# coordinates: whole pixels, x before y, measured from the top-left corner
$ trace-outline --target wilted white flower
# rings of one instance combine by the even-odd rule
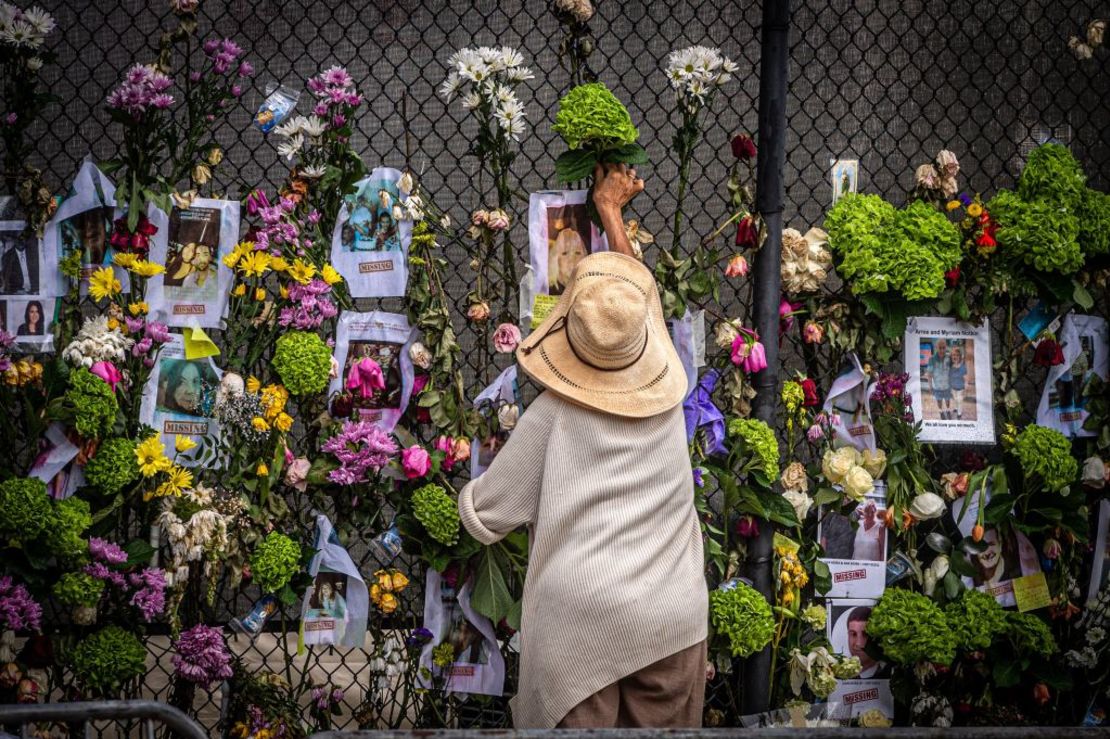
[[[62,353],[63,359],[74,366],[90,367],[97,361],[113,361],[118,362],[124,360],[135,341],[116,329],[109,329],[107,316],[88,317],[75,337],[65,348]]]
[[[304,139],[301,134],[297,134],[284,141],[278,145],[277,150],[278,155],[291,161],[301,150],[304,144]]]
[[[40,70],[43,65],[43,60],[39,57],[35,56],[30,58],[27,62],[27,66],[28,70],[32,72],[36,72]]]
[[[392,209],[391,213],[394,223],[405,219],[405,212],[399,204],[395,204]]]
[[[1080,60],[1088,60],[1092,58],[1093,54],[1093,48],[1077,36],[1071,36],[1068,41],[1068,47],[1076,58]]]
[[[420,342],[415,342],[409,347],[410,358],[415,366],[425,370],[431,367],[433,359],[432,353]]]
[[[515,426],[519,418],[519,407],[515,404],[507,404],[498,409],[498,421],[499,425],[502,430],[512,430]]]
[[[1087,43],[1093,47],[1102,45],[1107,24],[1107,20],[1097,19],[1092,21],[1088,25],[1086,35]]]
[[[307,179],[318,179],[323,177],[326,173],[326,166],[321,164],[316,164],[303,167],[299,170],[301,176]]]
[[[398,188],[400,192],[406,194],[411,193],[414,188],[414,177],[410,171],[406,170],[402,175],[398,183]]]
[[[301,132],[312,138],[318,138],[322,136],[327,129],[327,125],[324,120],[315,115],[311,115],[303,119],[301,126]]]

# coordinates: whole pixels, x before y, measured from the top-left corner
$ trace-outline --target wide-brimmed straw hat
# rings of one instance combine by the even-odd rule
[[[571,402],[620,416],[637,418],[653,416],[681,404],[687,391],[687,378],[668,332],[654,278],[647,268],[635,259],[615,252],[603,252],[584,257],[576,266],[567,287],[549,316],[521,343],[516,355],[520,367],[541,385]]]

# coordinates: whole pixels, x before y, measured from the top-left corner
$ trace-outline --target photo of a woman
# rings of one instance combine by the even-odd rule
[[[192,361],[181,359],[164,359],[161,363],[161,372],[158,391],[158,411],[168,412],[200,417],[210,416],[215,392],[219,384],[219,380],[206,360]]]
[[[23,323],[18,326],[17,333],[18,336],[42,336],[44,333],[44,312],[41,302],[37,300],[27,302],[24,312],[24,318]]]
[[[869,500],[858,507],[855,514],[859,520],[859,525],[855,533],[852,555],[851,559],[859,561],[885,561],[886,537],[886,528],[878,516],[879,511],[875,501]]]
[[[954,404],[954,412],[956,420],[963,420],[963,405],[966,387],[967,369],[962,348],[957,347],[952,350],[951,363],[949,370],[949,378]]]

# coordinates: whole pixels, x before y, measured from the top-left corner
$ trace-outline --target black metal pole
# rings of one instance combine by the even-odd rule
[[[760,87],[758,105],[758,139],[756,208],[766,225],[766,240],[755,258],[753,288],[753,307],[755,327],[765,347],[768,367],[751,378],[757,394],[753,404],[753,416],[773,426],[779,391],[779,306],[781,298],[781,240],[783,225],[786,118],[786,98],[788,90],[788,41],[790,16],[790,0],[764,0],[761,31]],[[769,709],[771,676],[771,647],[746,659],[742,675],[742,711],[746,714],[763,712]],[[744,573],[761,593],[773,602],[772,549],[773,525],[763,520],[758,536],[750,542]]]

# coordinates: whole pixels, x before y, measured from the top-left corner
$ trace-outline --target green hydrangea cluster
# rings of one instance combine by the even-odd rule
[[[95,454],[84,468],[85,477],[89,484],[105,495],[114,495],[139,477],[139,470],[134,441],[124,438],[112,438],[101,443]]]
[[[854,294],[897,292],[908,300],[930,299],[939,296],[945,286],[944,273],[958,265],[961,259],[961,237],[957,227],[941,213],[923,202],[913,202],[900,211],[876,195],[848,194],[838,201],[825,220],[830,246],[840,257],[838,273],[850,283]]]
[[[1079,471],[1078,461],[1071,455],[1071,444],[1061,432],[1049,428],[1032,424],[1023,429],[1017,436],[1010,451],[1017,457],[1027,480],[1037,476],[1043,481],[1045,488],[1055,491],[1064,490],[1075,481]]]
[[[1110,254],[1110,194],[1105,193],[1088,188],[1082,202],[1079,207],[1078,216],[1079,229],[1077,239],[1083,253],[1089,256]]]
[[[928,597],[905,589],[893,588],[886,591],[873,610],[867,626],[867,632],[881,647],[886,657],[894,663],[909,665],[925,660],[947,665],[954,660],[958,637],[949,628],[945,613]]]
[[[999,247],[1004,254],[1042,271],[1071,274],[1082,265],[1083,257],[1079,242],[1079,222],[1074,211],[1054,200],[1026,200],[1014,191],[1000,190],[986,205],[988,212],[999,225],[996,236]]]
[[[299,544],[280,532],[272,531],[259,543],[252,555],[250,561],[252,577],[264,593],[275,593],[283,589],[299,570],[302,551]]]
[[[1041,619],[1031,612],[1014,612],[1006,612],[1007,629],[1006,633],[1013,644],[1018,654],[1034,654],[1044,657],[1048,657],[1055,653],[1058,648],[1051,630]]]
[[[988,648],[998,636],[1006,632],[1007,626],[1006,613],[992,595],[978,590],[965,590],[958,600],[948,604],[944,611],[948,626],[955,636],[958,648],[970,651]]]
[[[778,479],[780,473],[779,466],[780,453],[777,440],[773,431],[765,422],[755,419],[732,419],[728,425],[728,432],[730,437],[738,437],[743,441],[746,451],[759,460],[763,472],[769,481],[773,482]]]
[[[22,540],[35,538],[44,528],[52,510],[44,482],[34,478],[13,478],[0,483],[0,531],[5,537]]]
[[[272,363],[286,389],[294,396],[309,395],[321,392],[327,386],[331,365],[331,352],[322,339],[315,333],[294,331],[283,335],[277,340],[275,352]]]
[[[146,652],[142,643],[136,635],[117,626],[109,626],[86,637],[78,643],[69,656],[69,663],[78,682],[92,692],[104,696],[116,693],[124,683],[144,674]]]
[[[1069,209],[1073,212],[1078,208],[1087,191],[1086,178],[1079,162],[1065,145],[1054,143],[1046,143],[1035,148],[1029,155],[1018,181],[1018,193],[1023,200],[1029,201],[1044,200]]]
[[[743,583],[738,583],[729,590],[712,590],[709,596],[710,621],[716,633],[724,634],[728,638],[731,654],[735,657],[747,657],[763,649],[770,641],[774,632],[775,621],[770,604],[757,590]]]
[[[456,503],[440,485],[428,484],[416,490],[412,495],[412,503],[415,516],[424,527],[432,538],[444,545],[451,546],[458,542],[460,525],[460,520]]]
[[[69,376],[69,386],[64,397],[66,405],[73,409],[75,416],[75,428],[80,435],[87,438],[100,438],[109,432],[113,425],[119,410],[118,400],[110,385],[83,367],[72,370]]]
[[[89,502],[74,496],[54,503],[42,534],[42,538],[48,550],[54,553],[62,561],[77,561],[83,558],[87,551],[88,543],[81,535],[93,524]]]
[[[105,587],[105,583],[83,572],[70,572],[64,574],[54,585],[52,589],[56,598],[64,605],[72,607],[85,606],[93,606],[99,601]]]
[[[600,150],[610,149],[637,142],[638,130],[633,124],[626,108],[603,83],[597,82],[577,86],[568,92],[560,101],[553,130],[562,136],[571,150],[587,146]]]

